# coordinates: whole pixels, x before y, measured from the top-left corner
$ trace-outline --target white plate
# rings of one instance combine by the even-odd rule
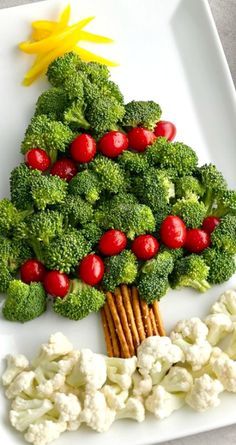
[[[236,186],[235,168],[236,164],[235,142],[236,136],[236,105],[234,88],[207,2],[202,0],[82,0],[73,2],[75,18],[96,14],[96,20],[89,29],[115,37],[117,44],[99,51],[105,55],[120,61],[120,67],[113,69],[113,78],[118,81],[127,99],[156,99],[164,109],[163,117],[177,123],[178,137],[196,149],[201,162],[213,161],[223,172],[232,188]],[[8,180],[11,169],[20,162],[19,146],[26,126],[32,114],[35,101],[39,93],[47,84],[43,81],[28,89],[21,86],[20,82],[29,63],[29,56],[23,56],[16,49],[16,43],[25,39],[29,30],[29,22],[35,19],[50,17],[54,18],[60,4],[65,3],[58,0],[49,0],[44,2],[0,11],[0,35],[1,39],[0,58],[0,109],[1,113],[0,128],[1,141],[0,158],[0,192],[2,197],[8,194]],[[66,434],[57,441],[58,445],[74,444],[86,441],[87,445],[125,444],[134,445],[147,445],[231,424],[236,422],[235,395],[222,395],[222,403],[219,407],[204,414],[197,414],[189,409],[182,409],[163,422],[158,422],[151,416],[141,425],[131,421],[116,423],[107,434],[100,435],[84,428],[79,432]],[[79,322],[73,322],[56,316],[49,310],[45,315],[34,321],[21,325],[0,320],[0,355],[2,359],[9,352],[22,352],[32,357],[38,345],[47,339],[50,334],[59,330],[68,336],[77,348],[88,347],[98,352],[106,352],[99,316],[93,315]],[[167,328],[172,328],[178,319],[195,315],[204,317],[212,303],[224,289],[236,284],[234,277],[230,283],[216,287],[202,295],[188,290],[171,292],[161,302],[161,308]],[[11,429],[7,417],[7,404],[1,392],[0,407],[0,443],[10,445],[23,443],[22,436]]]

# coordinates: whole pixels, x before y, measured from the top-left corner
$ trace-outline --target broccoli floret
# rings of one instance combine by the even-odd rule
[[[28,150],[35,148],[39,148],[46,151],[53,162],[56,160],[58,151],[65,152],[67,148],[74,138],[75,136],[71,129],[67,126],[62,123],[55,120],[51,120],[48,116],[44,115],[39,115],[32,118],[31,122],[26,131],[24,139],[21,145],[21,151],[24,155]]]
[[[69,76],[75,76],[78,68],[82,62],[80,58],[77,54],[73,52],[69,52],[64,55],[57,58],[49,65],[47,72],[47,76],[50,83],[55,87],[59,86],[63,86],[64,83]]]
[[[120,167],[120,166],[110,159],[104,156],[100,155],[95,158],[93,162],[90,163],[90,166],[97,175],[99,179],[102,189],[111,192],[116,193],[123,187],[124,187],[126,182],[123,170]]]
[[[28,168],[25,164],[21,164],[12,170],[10,178],[10,182],[11,202],[15,205],[17,209],[21,210],[32,209],[34,204],[33,199],[31,193],[31,186],[34,179],[41,176],[41,172],[38,170],[32,170]]]
[[[224,192],[225,192],[227,188],[227,184],[221,172],[217,169],[215,165],[211,164],[206,164],[198,168],[196,172],[196,176],[198,177],[202,184],[204,188],[204,195],[201,197],[206,206],[208,211],[208,214],[212,214],[213,209],[215,206],[217,198]]]
[[[165,208],[170,201],[170,198],[174,197],[174,185],[167,176],[164,171],[160,171],[154,168],[150,168],[149,170],[145,171],[141,177],[137,177],[134,181],[134,192],[142,203],[146,203],[154,212],[158,212],[159,209]]]
[[[97,244],[101,237],[103,233],[103,232],[99,226],[95,223],[93,221],[82,226],[81,232],[90,245],[93,246]]]
[[[156,124],[160,119],[162,113],[161,109],[159,105],[153,101],[132,101],[125,105],[125,114],[122,121],[122,125],[126,127],[134,127],[141,126],[150,130],[154,129]]]
[[[121,166],[122,167],[127,171],[128,171],[134,174],[139,174],[144,172],[149,169],[149,164],[145,155],[145,153],[136,153],[126,150],[118,157],[118,161]]]
[[[170,283],[172,288],[176,289],[183,287],[191,287],[201,292],[207,291],[211,287],[207,280],[209,271],[209,268],[205,262],[202,257],[194,254],[189,255],[191,256],[184,257],[178,260],[175,265],[173,272],[170,276]]]
[[[85,170],[84,171],[77,173],[72,179],[69,184],[68,190],[69,194],[77,196],[80,195],[86,199],[89,203],[94,204],[99,198],[101,190],[101,185],[96,173],[92,172],[94,171]]]
[[[172,257],[174,262],[179,259],[183,257],[184,255],[184,249],[182,248],[175,249],[171,249],[165,246],[166,245],[161,245],[160,248],[159,252],[161,253],[168,252]]]
[[[209,269],[208,279],[209,283],[214,284],[219,284],[224,282],[228,280],[236,271],[236,267],[235,256],[223,251],[213,248],[209,248],[204,251],[202,255],[205,262],[208,265]]]
[[[30,211],[18,211],[12,202],[5,198],[4,199],[0,201],[0,233],[6,235],[10,235],[15,226],[32,212]]]
[[[113,290],[122,283],[127,283],[125,284],[133,283],[137,275],[138,270],[137,265],[137,261],[135,255],[131,251],[125,250],[118,255],[110,257],[105,260],[105,272],[102,284],[103,284],[104,288],[111,291],[115,291]]]
[[[147,158],[151,165],[158,166],[158,168],[169,169],[173,169],[178,176],[183,176],[188,175],[195,170],[197,166],[198,160],[197,156],[194,150],[188,146],[182,143],[178,142],[168,142],[165,138],[157,137],[153,144],[148,147],[146,151]]]
[[[88,129],[90,128],[90,124],[88,122],[85,118],[84,113],[84,104],[79,100],[74,102],[65,110],[64,115],[64,121],[67,125],[71,125],[73,129],[81,129],[79,128]]]
[[[67,94],[70,100],[75,100],[75,99],[81,102],[81,105],[84,101],[84,84],[85,78],[83,74],[79,73],[75,73],[72,75],[68,75],[66,79],[63,84],[63,88]]]
[[[48,246],[45,246],[44,253],[45,263],[46,267],[53,270],[55,269],[61,272],[70,273],[78,264],[80,260],[90,252],[90,244],[86,240],[80,231],[74,228],[68,228],[64,233],[53,240],[51,242]]]
[[[14,280],[10,282],[8,290],[6,299],[2,311],[5,318],[10,321],[18,321],[23,323],[27,321],[31,320],[41,315],[46,309],[46,294],[43,287],[41,283],[36,283],[26,284],[19,280]]]
[[[212,207],[212,211],[211,215],[217,216],[218,217],[222,217],[228,215],[226,214],[231,214],[236,215],[236,191],[232,190],[226,190],[216,195],[216,203],[217,207],[213,208]]]
[[[109,69],[108,69],[106,65],[101,64],[97,62],[81,63],[80,61],[79,68],[79,73],[82,73],[86,75],[90,82],[100,85],[102,84],[109,79],[110,75]]]
[[[62,204],[57,207],[61,213],[64,219],[64,222],[68,225],[74,226],[86,224],[88,222],[93,219],[93,209],[92,205],[85,201],[79,196],[74,196],[70,195],[72,196],[67,196],[66,201]]]
[[[35,115],[47,115],[50,119],[55,120],[62,120],[64,111],[68,106],[69,100],[68,102],[68,97],[65,91],[61,88],[54,87],[48,90],[47,90],[40,95],[37,101],[36,106]]]
[[[174,265],[174,258],[173,254],[169,251],[165,250],[157,255],[154,259],[145,262],[142,268],[142,273],[145,274],[158,273],[159,275],[166,276],[166,277],[173,271]]]
[[[177,179],[175,183],[175,193],[177,198],[188,198],[190,194],[191,195],[194,194],[198,197],[199,197],[203,196],[204,192],[204,188],[200,182],[199,183],[198,179],[192,176],[184,176],[182,177]]]
[[[124,107],[114,96],[102,95],[98,88],[97,94],[94,94],[93,99],[89,101],[88,106],[86,110],[86,118],[90,124],[91,128],[94,132],[103,133],[112,130],[118,130],[118,123],[122,118],[124,114]]]
[[[231,254],[236,254],[236,216],[232,215],[227,215],[223,218],[222,218],[219,224],[212,233],[211,238],[212,245],[216,247],[217,248],[222,249],[226,251]]]
[[[44,210],[48,205],[52,205],[57,204],[64,202],[66,196],[68,183],[64,180],[63,180],[57,176],[51,175],[46,176],[40,175],[42,176],[35,177],[31,185],[31,194],[34,202],[36,206],[39,210]]]
[[[6,265],[4,262],[3,264],[0,260],[0,293],[2,293],[6,292],[12,279],[13,279],[13,274],[10,273],[9,269]]]
[[[28,244],[25,240],[19,240],[11,239],[1,236],[0,237],[0,263],[6,266],[10,273],[15,273],[22,263],[28,259],[32,257],[32,252]]]
[[[190,195],[186,198],[183,198],[176,201],[172,208],[172,213],[180,217],[185,223],[187,227],[191,228],[195,228],[200,227],[206,215],[206,208],[203,202],[199,202],[196,195]]]
[[[98,312],[105,302],[105,297],[104,293],[78,280],[72,280],[70,289],[67,295],[63,299],[57,297],[53,305],[53,310],[58,314],[73,320],[79,320],[86,317],[92,312]]]

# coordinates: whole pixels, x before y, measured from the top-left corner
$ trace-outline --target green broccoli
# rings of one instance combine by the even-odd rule
[[[5,235],[9,235],[13,232],[12,231],[17,224],[24,220],[31,212],[26,210],[22,211],[17,210],[13,203],[7,199],[5,198],[0,201],[0,233]]]
[[[137,260],[135,256],[132,252],[128,250],[124,250],[118,255],[110,257],[105,260],[105,272],[102,283],[105,289],[112,291],[118,286],[122,283],[130,284],[134,282],[137,275],[138,269],[137,264]]]
[[[110,72],[107,66],[99,63],[97,62],[92,62],[94,61],[87,63],[80,62],[78,67],[79,69],[79,73],[83,73],[87,77],[90,82],[100,85],[104,84],[104,82],[108,81],[108,80],[110,76]]]
[[[21,145],[21,152],[24,154],[29,150],[33,148],[39,148],[45,150],[53,162],[57,159],[57,151],[65,152],[70,143],[72,142],[75,136],[71,129],[67,126],[62,123],[55,120],[51,120],[48,116],[44,115],[39,115],[32,118],[31,122],[26,131],[24,139]]]
[[[11,201],[15,205],[17,209],[22,210],[32,209],[34,205],[33,199],[31,193],[31,186],[34,179],[40,177],[42,173],[38,170],[33,170],[29,169],[26,165],[22,163],[11,171],[10,182]]]
[[[27,321],[31,320],[39,316],[46,311],[46,294],[43,287],[41,283],[36,283],[26,284],[19,280],[14,280],[10,282],[10,284],[7,293],[7,297],[4,303],[2,311],[5,318],[10,321],[18,321],[23,323]]]
[[[211,241],[213,246],[220,249],[224,249],[227,252],[231,254],[236,254],[236,216],[232,215],[227,215],[223,218],[222,218],[219,224],[215,229],[211,235]]]
[[[226,252],[213,248],[209,248],[204,251],[202,255],[205,262],[209,268],[208,281],[212,284],[219,284],[229,280],[232,275],[236,272],[236,267],[235,256]]]
[[[71,126],[71,128],[76,129],[81,129],[79,128],[88,129],[90,128],[90,124],[89,123],[86,119],[84,113],[84,106],[83,101],[81,104],[81,100],[76,100],[78,101],[75,101],[65,110],[64,115],[64,121],[66,124]]]
[[[44,258],[45,266],[49,269],[55,270],[54,269],[58,270],[62,272],[69,273],[73,271],[78,264],[81,259],[89,253],[91,249],[90,244],[86,240],[80,231],[74,228],[68,227],[62,234],[50,242],[48,246],[45,246],[44,253]]]
[[[90,222],[82,226],[81,233],[82,233],[84,237],[91,246],[95,246],[97,244],[101,237],[103,233],[102,229],[95,223],[94,222]]]
[[[86,118],[90,125],[92,130],[96,133],[104,133],[111,130],[118,130],[118,122],[123,118],[124,112],[124,107],[114,96],[104,95],[103,96],[98,87],[97,93],[93,95],[93,99],[88,102],[88,106],[86,110]]]
[[[69,195],[64,203],[60,204],[57,208],[63,217],[64,221],[67,225],[76,226],[85,224],[92,220],[93,216],[93,209],[92,205],[85,201],[79,196],[75,196]]]
[[[82,63],[80,58],[77,54],[73,52],[69,52],[64,55],[57,58],[49,65],[47,72],[47,76],[50,83],[55,87],[59,86],[63,86],[64,83],[69,76],[76,76],[77,71],[81,63]]]
[[[175,203],[172,208],[172,214],[179,216],[185,223],[187,227],[192,228],[197,228],[201,226],[204,219],[206,215],[206,208],[203,202],[199,202],[197,196],[193,194],[194,195],[189,194],[187,198],[178,199]]]
[[[79,72],[78,72],[71,75],[68,75],[63,84],[63,88],[67,94],[70,100],[78,100],[78,102],[84,103],[84,84],[85,78],[83,74]]]
[[[0,293],[6,292],[8,288],[11,281],[12,279],[13,281],[13,274],[10,273],[9,269],[6,265],[6,264],[1,262],[1,259],[0,261]]]
[[[148,170],[149,166],[145,153],[135,153],[131,151],[125,150],[118,158],[118,162],[121,166],[123,168],[127,171],[131,172],[133,174],[140,174]]]
[[[52,205],[61,203],[65,201],[68,186],[67,181],[63,180],[57,176],[51,175],[46,176],[40,175],[42,176],[35,177],[31,185],[31,194],[34,202],[36,206],[39,210],[44,210],[48,205]]]
[[[184,176],[177,179],[175,183],[175,193],[177,198],[188,198],[190,194],[191,195],[194,194],[198,197],[199,197],[203,196],[204,192],[204,188],[197,178],[196,178],[192,176]]]
[[[99,179],[102,189],[111,192],[116,193],[123,187],[124,187],[126,182],[124,173],[120,166],[110,159],[102,155],[98,155],[90,164],[90,166],[97,175]]]
[[[218,217],[222,217],[228,215],[226,214],[231,214],[236,215],[236,191],[232,190],[226,190],[219,193],[216,198],[216,203],[217,207],[213,207],[210,211],[210,214]]]
[[[195,173],[197,177],[201,182],[204,188],[204,194],[202,197],[203,202],[204,202],[207,209],[208,214],[211,215],[214,208],[217,200],[219,196],[227,190],[227,184],[221,172],[217,169],[215,165],[211,164],[206,164],[198,168]]]
[[[33,214],[27,221],[28,234],[29,238],[33,238],[46,244],[50,244],[48,243],[55,237],[62,234],[63,230],[63,215],[59,211],[53,210],[48,210],[48,209]]]
[[[98,312],[105,302],[105,297],[104,293],[76,279],[71,281],[71,287],[67,295],[63,298],[56,298],[53,305],[53,310],[58,314],[64,317],[74,320],[79,320],[88,316],[92,312]]]
[[[60,88],[54,87],[47,90],[40,95],[37,101],[36,106],[35,115],[47,115],[50,119],[55,120],[62,120],[64,111],[68,106],[69,102],[68,100],[68,96],[64,89]]]
[[[194,150],[188,146],[182,143],[178,142],[168,142],[165,138],[157,137],[153,144],[148,147],[146,151],[147,158],[150,164],[159,168],[168,169],[175,171],[178,176],[183,176],[191,174],[195,170],[197,166],[198,160],[197,156]]]
[[[207,280],[209,272],[209,268],[205,262],[202,257],[192,254],[178,260],[175,264],[174,270],[173,271],[169,278],[170,283],[172,288],[176,289],[183,287],[191,287],[195,289],[200,292],[205,292],[211,287]]]
[[[99,198],[101,191],[101,185],[97,175],[93,171],[85,170],[76,174],[72,179],[69,184],[68,190],[69,194],[77,196],[80,195],[86,199],[89,203],[94,204]]]
[[[16,273],[17,269],[28,259],[32,257],[32,251],[28,244],[26,240],[20,240],[10,239],[0,235],[0,263],[6,266],[10,273]]]
[[[122,125],[126,127],[135,127],[140,126],[146,128],[150,130],[154,130],[156,124],[160,119],[162,113],[161,109],[159,105],[153,101],[132,101],[125,105],[125,114],[122,121]]]
[[[184,249],[182,248],[173,249],[169,248],[164,245],[161,245],[160,247],[159,254],[163,252],[168,252],[172,257],[174,262],[179,259],[183,257],[184,255]]]

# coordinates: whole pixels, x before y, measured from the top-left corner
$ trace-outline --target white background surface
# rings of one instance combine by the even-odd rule
[[[189,133],[185,128],[183,119],[180,115],[178,125],[180,135],[184,135],[184,139],[194,146],[203,147],[205,141],[212,144],[214,140],[214,134],[210,132],[207,137],[202,126],[203,115],[198,123],[197,119],[199,112],[206,112],[206,118],[209,119],[208,112],[211,110],[207,108],[207,101],[194,101],[197,96],[189,98],[188,122],[190,122],[189,129]],[[223,444],[231,444],[235,443],[236,429],[235,427],[228,427],[230,428],[220,430],[189,438],[174,441],[174,445],[186,445],[190,443],[194,445],[198,445],[206,443],[210,445],[214,443],[214,445]],[[214,13],[214,7],[217,14],[216,18],[223,37],[225,42],[227,42],[227,37],[232,36],[235,29],[230,30],[229,23],[236,23],[233,19],[235,7],[235,0],[210,0],[210,2]],[[178,108],[178,104],[171,107],[171,101],[166,96],[166,92],[157,91],[157,96],[161,96],[160,101],[164,109],[168,110],[170,120],[171,118],[171,112],[175,115]],[[191,123],[194,119],[199,130],[198,141],[194,135],[191,134]],[[223,170],[227,170],[229,179],[233,182],[233,174],[234,166],[232,163],[232,177],[228,170],[229,164],[226,160],[221,166]],[[0,0],[0,6],[10,6],[11,3],[17,4],[24,3],[21,1],[14,1],[8,0],[6,1]],[[200,83],[196,82],[190,82],[189,87],[192,91],[194,88],[194,94],[197,95],[197,89],[200,88]],[[229,55],[235,44],[235,39],[231,39],[231,43],[225,43]],[[188,56],[188,48],[184,46],[182,54],[185,58],[185,66]],[[124,75],[122,80],[122,72],[119,77],[121,85],[125,88],[126,80]],[[178,44],[182,44],[180,29],[175,28],[179,39]],[[206,161],[211,158],[211,152],[206,154],[200,153],[200,156],[207,157]],[[135,95],[135,85],[128,93],[130,97]],[[189,300],[190,310],[195,311],[193,301]],[[32,101],[32,97],[28,96],[28,106],[26,102],[26,111]],[[231,59],[232,69],[234,69],[235,59]],[[189,76],[192,73],[188,72],[182,73],[179,71],[180,74]],[[204,72],[202,72],[200,77],[200,81],[204,80]],[[22,116],[22,123],[26,120],[26,116]],[[15,160],[13,155],[11,160],[14,166]],[[219,156],[218,164],[220,167],[221,156]],[[168,65],[167,68],[167,82],[170,77],[168,75]],[[7,179],[2,177],[0,181],[4,180],[4,184]],[[192,39],[196,30],[193,29]],[[194,104],[198,108],[194,108],[192,102],[193,100]],[[191,65],[187,65],[189,70]],[[9,110],[9,117],[11,113],[11,110]],[[181,81],[179,86],[181,90]],[[218,101],[219,97],[214,100]],[[196,4],[199,0],[195,0]],[[178,22],[176,22],[176,26],[178,26]],[[148,94],[148,90],[146,90],[146,94]],[[0,185],[4,185],[2,181]],[[177,313],[177,318],[180,318]],[[20,124],[17,128],[20,128]]]

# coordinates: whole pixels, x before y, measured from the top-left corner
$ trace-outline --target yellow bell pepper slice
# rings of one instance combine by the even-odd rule
[[[87,61],[95,61],[106,65],[112,67],[119,66],[119,64],[118,63],[105,58],[101,56],[95,54],[83,48],[76,46],[73,50],[80,56],[82,60]]]
[[[71,8],[68,4],[64,9],[61,14],[58,22],[45,20],[41,20],[33,21],[31,25],[33,29],[34,30],[38,31],[40,30],[45,31],[52,32],[59,28],[59,29],[63,29],[67,26],[70,19]]]
[[[78,40],[82,40],[95,43],[103,44],[109,43],[113,43],[114,41],[114,40],[105,36],[100,35],[81,30],[80,35],[80,39]]]
[[[59,21],[57,25],[61,29],[65,28],[68,24],[70,19],[71,11],[71,7],[69,3],[64,9],[60,15]]]

